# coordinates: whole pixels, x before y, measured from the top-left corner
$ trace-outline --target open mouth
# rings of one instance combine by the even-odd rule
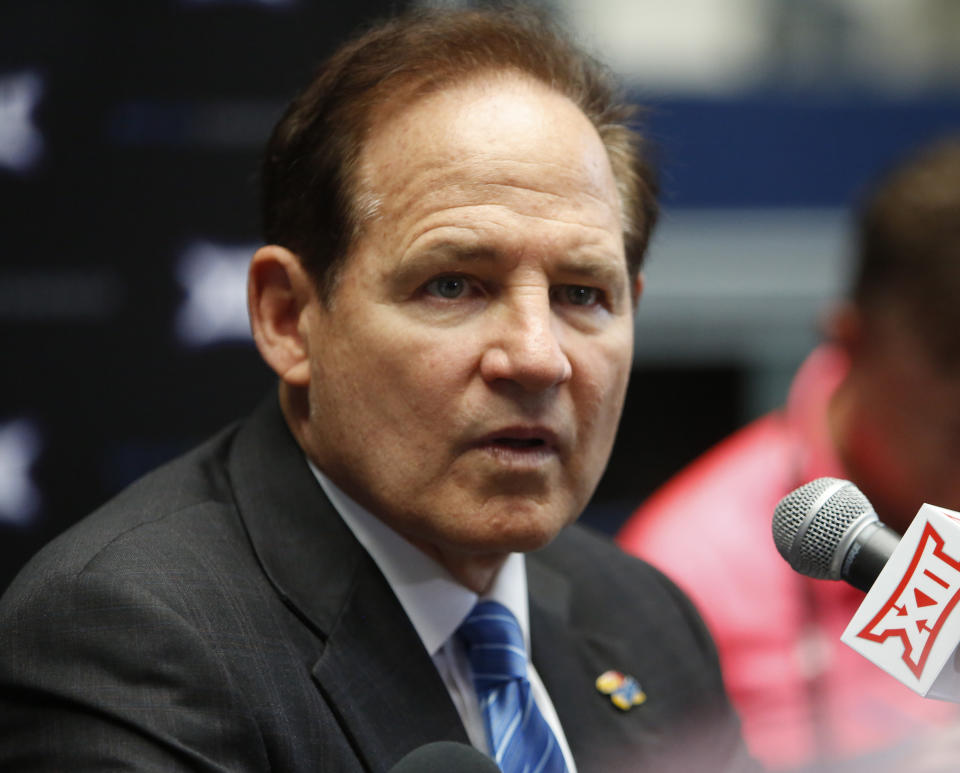
[[[545,445],[545,441],[540,438],[509,438],[500,437],[494,438],[492,442],[496,445],[514,449],[525,449],[541,447]]]
[[[557,435],[551,428],[542,426],[508,426],[504,425],[474,442],[476,447],[491,452],[500,459],[516,464],[539,463],[560,454],[560,443]]]

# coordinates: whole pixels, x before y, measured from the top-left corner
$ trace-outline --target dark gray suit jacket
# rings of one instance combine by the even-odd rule
[[[384,771],[418,745],[443,739],[467,742],[465,731],[431,659],[380,572],[325,499],[271,397],[248,421],[227,429],[199,448],[142,479],[42,550],[15,580],[0,603],[0,770]],[[739,726],[724,696],[713,645],[691,605],[660,573],[579,527],[570,527],[548,547],[528,557],[533,659],[556,706],[580,772],[665,769],[722,770],[741,764]],[[598,674],[615,668],[638,678],[649,697],[645,704],[623,713],[593,686]]]

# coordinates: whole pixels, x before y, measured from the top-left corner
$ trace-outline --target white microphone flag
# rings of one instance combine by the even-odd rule
[[[844,643],[922,696],[960,702],[960,546],[960,513],[924,503],[840,638]]]

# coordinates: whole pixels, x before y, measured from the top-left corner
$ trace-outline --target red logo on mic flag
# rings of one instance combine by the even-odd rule
[[[929,521],[925,526],[916,550],[904,576],[888,600],[857,636],[881,644],[889,638],[899,638],[903,645],[902,660],[915,676],[920,678],[930,652],[943,625],[960,599],[960,562],[943,553],[944,540]]]

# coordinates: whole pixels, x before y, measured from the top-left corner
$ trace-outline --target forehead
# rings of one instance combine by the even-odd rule
[[[357,180],[363,208],[387,216],[401,216],[441,198],[445,205],[466,206],[494,202],[510,207],[517,202],[532,216],[542,211],[565,219],[570,211],[594,209],[593,217],[608,218],[613,211],[618,231],[621,226],[618,199],[609,157],[593,125],[574,103],[561,94],[528,77],[512,73],[488,73],[417,98],[406,104],[393,101],[376,116],[360,155]]]

